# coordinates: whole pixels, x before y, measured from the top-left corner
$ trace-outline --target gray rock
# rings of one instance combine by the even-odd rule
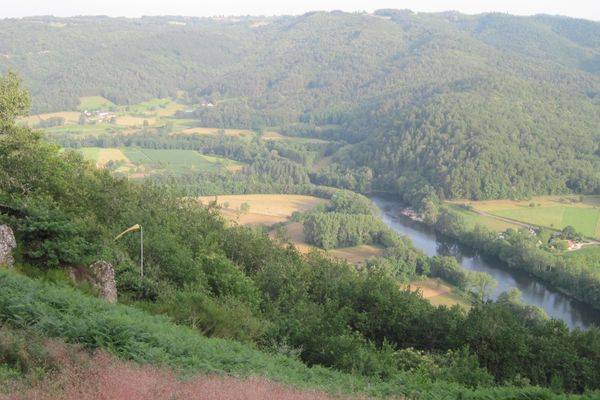
[[[12,256],[12,250],[17,247],[16,240],[13,232],[11,228],[7,225],[0,225],[0,266],[5,266],[12,267],[14,263],[14,260]]]
[[[114,269],[112,265],[108,262],[100,260],[90,265],[90,272],[92,276],[92,283],[100,292],[100,296],[108,302],[113,303],[117,303],[117,292]]]

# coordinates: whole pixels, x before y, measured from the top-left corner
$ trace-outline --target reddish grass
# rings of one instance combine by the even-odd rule
[[[174,372],[162,368],[119,361],[104,353],[99,352],[92,355],[81,352],[75,354],[63,345],[54,343],[48,347],[53,359],[59,362],[60,366],[57,372],[48,376],[44,381],[33,386],[16,389],[10,394],[0,394],[0,400],[148,400],[155,399],[218,400],[225,399],[238,400],[271,399],[296,400],[330,400],[338,398],[323,393],[297,390],[271,383],[263,379],[255,378],[244,380],[229,377],[199,376],[189,380],[180,380]]]

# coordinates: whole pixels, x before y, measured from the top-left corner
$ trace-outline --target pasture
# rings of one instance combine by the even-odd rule
[[[600,238],[600,196],[585,196],[581,199],[577,196],[546,196],[520,201],[505,200],[477,201],[469,202],[474,210],[495,216],[528,224],[546,227],[559,230],[569,225],[573,226],[576,230],[587,237]]]
[[[101,96],[85,96],[80,98],[80,103],[78,107],[79,110],[93,110],[108,109],[115,106],[113,102]]]
[[[125,107],[125,111],[133,115],[138,115],[142,114],[145,116],[152,116],[159,117],[174,116],[177,111],[185,108],[185,105],[178,103],[170,98],[159,99],[155,98],[148,101]]]
[[[466,208],[459,204],[445,203],[448,208],[461,216],[465,222],[467,228],[472,230],[477,225],[481,225],[491,230],[502,232],[509,228],[518,229],[522,226],[509,222],[496,219],[495,218],[479,214]]]

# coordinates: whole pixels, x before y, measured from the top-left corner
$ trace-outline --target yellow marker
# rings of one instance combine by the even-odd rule
[[[138,224],[136,224],[128,228],[113,239],[116,240],[117,240],[126,234],[133,231],[141,229],[141,226]]]
[[[140,272],[142,278],[144,274],[144,263],[143,258],[144,258],[143,235],[143,227],[139,224],[135,224],[122,232],[117,236],[113,239],[116,241],[117,240],[126,234],[133,231],[140,230]]]

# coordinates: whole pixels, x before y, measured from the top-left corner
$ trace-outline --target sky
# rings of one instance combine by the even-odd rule
[[[488,12],[500,12],[521,15],[545,14],[570,16],[600,21],[600,0],[594,0],[299,0],[163,0],[0,0],[0,4],[7,3],[0,7],[0,18],[45,15],[65,16],[86,15],[98,15],[139,17],[145,15],[218,16],[243,15],[294,15],[317,10],[370,11],[383,8],[408,9],[425,12],[454,10],[469,14]]]

